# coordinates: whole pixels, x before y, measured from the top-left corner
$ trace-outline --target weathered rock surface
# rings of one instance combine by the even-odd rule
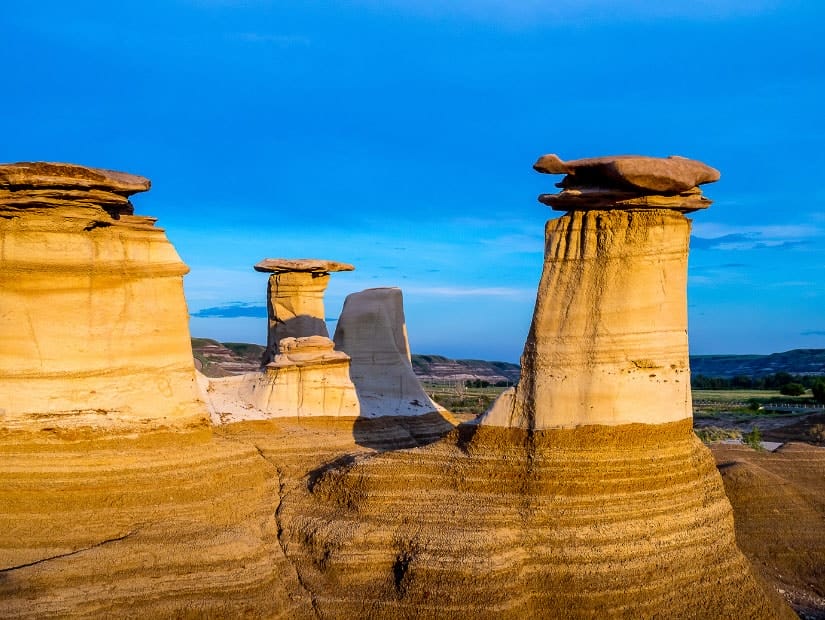
[[[188,271],[161,229],[154,227],[155,218],[135,216],[128,195],[149,188],[149,182],[142,177],[68,164],[28,163],[0,165],[0,424],[4,428],[45,428],[79,426],[114,429],[201,424],[207,413],[198,399],[188,331],[188,313],[183,295],[182,276]]]
[[[484,417],[483,424],[531,429],[571,428],[584,424],[664,423],[692,417],[687,332],[687,263],[690,223],[682,214],[668,210],[646,211],[577,211],[547,222],[545,266],[540,283],[533,320],[522,358],[522,377],[510,408],[499,402]]]
[[[280,339],[292,337],[296,338],[316,335],[325,337],[329,336],[325,321],[324,300],[324,293],[328,285],[330,271],[350,271],[355,268],[349,264],[316,259],[265,259],[254,266],[257,271],[272,273],[268,282],[268,317],[269,325],[267,347],[262,360],[263,365],[269,363],[279,351]]]
[[[397,288],[375,288],[352,294],[346,298],[336,329],[334,337],[336,348],[348,354],[352,358],[350,374],[357,391],[362,415],[368,417],[400,415],[418,415],[440,410],[438,406],[428,397],[414,373],[412,368],[404,314],[402,292]]]
[[[358,416],[360,410],[355,388],[349,376],[350,357],[341,351],[335,351],[333,341],[320,335],[300,338],[285,338],[280,341],[280,353],[257,376],[254,382],[246,383],[248,391],[242,390],[240,395],[242,399],[270,416],[281,417],[295,416],[299,417],[314,416],[353,417]]]
[[[324,273],[343,271],[354,271],[354,266],[347,263],[318,259],[289,259],[280,258],[276,259],[264,259],[254,266],[255,271],[274,273],[297,272]]]
[[[698,185],[717,181],[720,177],[719,171],[701,162],[678,156],[671,156],[664,158],[630,155],[587,158],[564,162],[554,154],[542,156],[534,165],[534,169],[540,172],[551,174],[567,174],[566,178],[560,187],[587,186],[620,187],[624,186],[661,193],[679,193],[690,189]]]
[[[698,185],[719,180],[719,171],[701,162],[677,156],[661,158],[628,155],[581,159],[564,162],[554,154],[542,156],[534,166],[537,171],[550,174],[565,174],[564,179],[556,185],[564,190],[557,194],[541,194],[539,200],[555,209],[567,211],[577,209],[672,209],[686,213],[707,207],[712,203],[700,193]]]

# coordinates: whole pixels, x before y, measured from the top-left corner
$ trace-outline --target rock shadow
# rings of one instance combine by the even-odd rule
[[[436,410],[425,414],[402,416],[384,416],[372,418],[363,417],[356,419],[353,429],[354,438],[357,445],[382,452],[425,446],[435,442],[454,430],[455,425]]]

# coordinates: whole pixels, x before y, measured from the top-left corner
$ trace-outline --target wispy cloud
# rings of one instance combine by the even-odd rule
[[[786,248],[795,247],[807,244],[812,239],[823,236],[823,230],[816,226],[802,224],[798,225],[774,225],[735,227],[726,224],[710,223],[698,223],[693,227],[696,234],[691,236],[691,248],[701,250],[745,250],[771,248]]]
[[[203,318],[237,318],[241,317],[258,318],[267,317],[267,310],[266,306],[247,303],[245,302],[230,302],[223,305],[213,307],[205,308],[191,314],[192,317]]]

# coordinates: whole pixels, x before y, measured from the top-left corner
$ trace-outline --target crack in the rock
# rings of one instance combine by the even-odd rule
[[[121,536],[104,540],[89,546],[78,549],[73,551],[44,558],[27,563],[22,564],[5,568],[0,568],[0,573],[4,573],[26,568],[50,561],[71,556],[114,542],[122,541],[136,533],[136,529]]]
[[[284,557],[295,573],[298,584],[306,593],[309,597],[312,609],[316,617],[320,620],[322,620],[322,616],[318,607],[316,597],[305,583],[297,567],[288,555],[283,539],[283,528],[280,515],[283,505],[284,489],[285,485],[280,467],[268,457],[264,453],[259,446],[253,444],[253,446],[261,457],[274,468],[278,478],[278,504],[275,509],[274,516],[277,528],[277,541]]]

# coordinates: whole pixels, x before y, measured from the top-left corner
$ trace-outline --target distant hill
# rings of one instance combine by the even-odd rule
[[[795,349],[789,351],[767,355],[708,355],[690,356],[690,362],[692,375],[702,375],[710,377],[730,378],[737,376],[762,377],[779,372],[783,372],[795,375],[825,375],[825,349]]]
[[[762,377],[780,372],[796,375],[825,375],[825,349],[796,349],[790,351],[765,355],[699,355],[690,357],[691,371],[694,376],[730,378],[740,375],[752,377]],[[521,370],[516,363],[465,359],[455,360],[439,355],[425,355],[413,354],[412,361],[414,372],[421,380],[434,382],[445,381],[485,380],[493,384],[500,382],[516,383]],[[193,351],[198,369],[208,376],[216,377],[255,371],[260,367],[260,361],[265,347],[256,344],[238,343],[225,343],[203,338],[192,338]]]
[[[208,377],[220,377],[256,371],[260,368],[260,363],[265,347],[256,344],[240,343],[221,343],[212,339],[200,338],[191,338],[195,367]]]
[[[517,382],[520,375],[520,365],[506,362],[474,360],[455,360],[437,355],[421,355],[413,354],[412,359],[412,365],[415,373],[422,381],[452,381],[481,380],[488,381],[492,384],[503,382],[513,384]]]

